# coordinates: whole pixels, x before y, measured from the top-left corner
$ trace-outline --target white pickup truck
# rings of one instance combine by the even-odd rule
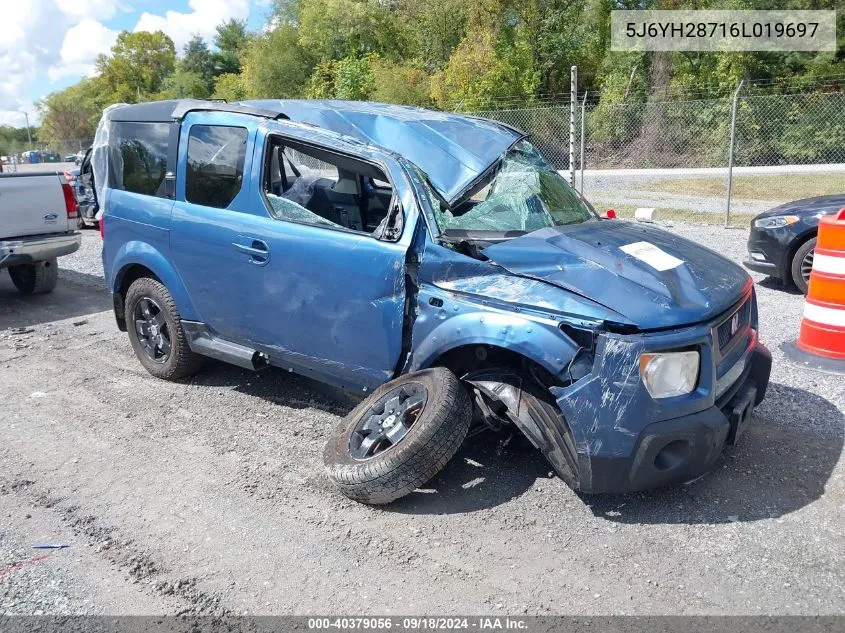
[[[64,176],[56,172],[0,174],[0,269],[8,268],[12,280],[17,289],[24,294],[52,292],[58,280],[57,257],[77,251],[81,242],[81,235],[73,230],[76,220],[77,209],[74,195]]]

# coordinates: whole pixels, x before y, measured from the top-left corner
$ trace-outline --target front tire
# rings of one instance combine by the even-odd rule
[[[25,295],[49,293],[55,289],[58,281],[58,267],[56,257],[47,260],[28,264],[14,265],[9,267],[9,274],[17,290]]]
[[[126,293],[125,304],[125,317],[129,338],[136,356],[149,373],[158,378],[169,380],[178,380],[195,374],[202,367],[203,357],[195,353],[190,349],[175,302],[165,286],[156,280],[149,278],[140,278],[133,282]]]
[[[797,250],[792,260],[791,267],[791,275],[794,284],[805,296],[808,290],[809,277],[812,267],[815,247],[818,239],[814,237],[801,245]]]
[[[457,377],[446,368],[433,368],[402,376],[382,385],[347,415],[338,431],[325,446],[324,457],[328,478],[346,496],[361,503],[377,505],[387,503],[406,495],[425,483],[440,471],[456,452],[466,436],[471,421],[472,407],[469,396]]]

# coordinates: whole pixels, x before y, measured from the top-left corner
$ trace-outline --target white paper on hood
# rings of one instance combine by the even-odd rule
[[[659,271],[666,271],[677,267],[686,262],[664,251],[655,245],[644,241],[624,245],[620,247],[622,251],[644,262]]]

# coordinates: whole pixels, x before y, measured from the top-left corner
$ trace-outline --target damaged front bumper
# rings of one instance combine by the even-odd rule
[[[551,389],[574,441],[577,455],[578,473],[572,487],[583,493],[623,493],[646,489],[696,478],[713,466],[725,446],[738,440],[755,406],[764,398],[771,368],[771,354],[758,339],[756,329],[750,327],[720,349],[716,326],[650,335],[607,335],[599,338],[592,372],[568,387],[555,387]],[[644,352],[680,348],[697,348],[702,356],[697,389],[686,395],[656,400],[650,397],[640,379],[638,358]]]

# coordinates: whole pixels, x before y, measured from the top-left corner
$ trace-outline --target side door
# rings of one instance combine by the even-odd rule
[[[175,199],[171,216],[171,257],[201,320],[221,338],[243,343],[250,326],[251,313],[247,305],[252,298],[243,289],[251,281],[232,245],[238,242],[245,219],[250,217],[250,179],[243,176],[251,170],[252,150],[257,123],[254,118],[226,113],[193,113],[186,116],[180,131],[176,176]]]
[[[242,225],[234,251],[238,259],[237,272],[242,308],[248,316],[239,335],[269,355],[272,363],[352,390],[370,389],[392,377],[403,350],[406,287],[405,258],[412,239],[416,206],[403,169],[388,155],[342,142],[337,138],[282,122],[271,122],[268,130],[259,129],[252,164],[251,204],[255,212]],[[391,186],[394,194],[388,201],[393,214],[389,219],[383,203],[370,202],[365,190],[372,178]]]

